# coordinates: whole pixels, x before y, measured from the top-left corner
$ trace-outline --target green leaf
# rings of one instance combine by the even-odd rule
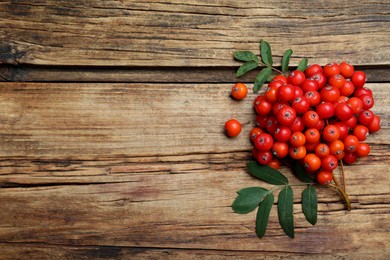
[[[307,58],[303,58],[300,62],[297,68],[297,70],[304,71],[307,67],[308,63],[308,59]]]
[[[255,93],[259,91],[261,87],[266,81],[271,74],[272,70],[270,68],[266,67],[261,70],[257,76],[254,83],[254,91]]]
[[[268,222],[270,212],[274,202],[274,197],[272,193],[269,193],[260,204],[257,212],[256,221],[256,232],[257,234],[260,238],[264,236]]]
[[[271,82],[276,75],[272,75],[272,74],[267,78],[266,82]]]
[[[261,58],[264,64],[265,63],[267,65],[272,66],[273,64],[271,48],[268,42],[267,42],[263,40],[260,43],[260,48]]]
[[[241,214],[245,214],[250,212],[254,210],[268,193],[269,193],[269,190],[259,187],[247,187],[249,188],[244,188],[238,191],[238,195],[231,206],[233,210],[237,213]]]
[[[236,77],[239,77],[245,74],[251,70],[252,70],[258,67],[258,62],[256,61],[247,61],[249,62],[245,62],[242,66],[241,65],[238,69],[236,73]]]
[[[317,209],[318,205],[317,198],[317,193],[315,187],[312,185],[308,185],[308,186],[302,193],[302,209],[304,214],[307,221],[313,225],[315,225],[317,221]]]
[[[257,57],[254,53],[250,51],[236,51],[234,54],[234,58],[241,61],[256,61],[257,63],[258,59]]]
[[[297,178],[304,182],[309,183],[313,183],[313,179],[310,176],[304,169],[301,163],[300,162],[296,162],[294,166],[294,173]]]
[[[282,58],[282,72],[287,72],[289,64],[290,58],[293,52],[291,49],[287,49],[289,50],[286,50]]]
[[[287,186],[281,190],[278,197],[278,212],[279,222],[284,231],[289,237],[294,238],[294,230],[293,209],[293,191],[291,187]]]
[[[257,162],[252,160],[247,163],[247,169],[250,174],[255,177],[268,183],[276,185],[284,185],[288,184],[288,180],[283,174],[276,170],[266,165],[261,165]]]

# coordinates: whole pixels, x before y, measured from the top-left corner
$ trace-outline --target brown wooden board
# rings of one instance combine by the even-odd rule
[[[367,1],[363,0],[351,1],[275,1],[271,0],[257,1],[186,1],[182,0],[168,1],[123,1],[103,0],[67,1],[41,0],[37,1],[1,1],[0,6],[0,63],[12,64],[110,66],[164,66],[175,67],[188,66],[192,67],[205,66],[236,66],[236,62],[232,60],[232,52],[236,50],[250,50],[257,52],[260,39],[268,40],[274,48],[274,53],[279,59],[286,49],[291,48],[295,51],[292,64],[297,65],[301,57],[307,57],[313,62],[324,64],[333,61],[346,60],[355,65],[390,65],[389,38],[389,18],[390,5],[388,1]]]
[[[373,89],[376,103],[373,110],[382,117],[382,131],[369,137],[368,142],[372,147],[371,155],[352,166],[346,166],[347,188],[352,204],[352,211],[348,212],[336,192],[319,187],[319,213],[317,225],[313,227],[305,221],[300,204],[300,194],[303,188],[295,188],[294,212],[296,235],[294,240],[285,236],[277,221],[276,208],[272,210],[266,237],[258,239],[254,231],[255,212],[245,215],[234,214],[230,206],[240,188],[251,186],[271,186],[251,177],[243,170],[250,155],[251,145],[247,137],[255,118],[252,108],[253,94],[240,103],[229,98],[230,84],[148,84],[78,83],[2,83],[0,89],[0,198],[0,248],[4,259],[27,258],[37,259],[62,258],[80,259],[87,258],[169,258],[173,259],[194,258],[222,258],[311,257],[385,258],[390,255],[390,241],[389,136],[389,84],[367,84]],[[222,133],[223,122],[232,116],[250,122],[237,139],[229,139]],[[284,166],[281,170],[293,182],[298,182]]]

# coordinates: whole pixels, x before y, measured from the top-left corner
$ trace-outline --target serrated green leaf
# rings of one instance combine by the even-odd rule
[[[297,68],[297,70],[303,71],[304,72],[307,67],[308,63],[308,59],[307,58],[303,58],[300,62]]]
[[[289,237],[294,238],[294,230],[293,209],[293,191],[291,187],[287,186],[281,190],[278,197],[278,214],[279,222],[284,231]]]
[[[236,77],[239,77],[245,74],[251,70],[252,70],[258,67],[258,62],[256,61],[247,61],[249,62],[245,62],[242,66],[241,65],[238,69],[236,73]]]
[[[247,169],[250,174],[255,177],[268,183],[276,185],[284,185],[288,184],[288,180],[283,174],[276,170],[266,165],[260,165],[258,162],[254,161],[249,161],[247,164]]]
[[[272,193],[269,193],[260,204],[257,212],[256,221],[256,232],[257,234],[260,238],[264,236],[268,222],[270,212],[274,202],[274,197]]]
[[[253,52],[249,51],[236,51],[233,56],[238,60],[243,61],[256,61],[257,63],[258,59],[257,57]]]
[[[282,71],[283,73],[287,72],[289,65],[290,58],[293,52],[291,49],[287,49],[289,50],[286,50],[282,58],[282,64],[281,62]]]
[[[313,179],[310,176],[304,169],[301,163],[300,162],[296,162],[294,166],[294,171],[293,171],[296,177],[302,181],[308,183],[313,183]]]
[[[247,187],[249,188],[244,188],[238,191],[238,195],[231,206],[233,210],[237,213],[241,214],[245,214],[250,212],[254,210],[268,193],[269,193],[269,190],[259,187]]]
[[[253,89],[255,93],[259,91],[261,87],[266,81],[271,74],[272,70],[270,68],[266,67],[261,70],[257,76],[254,83],[254,89]]]
[[[315,187],[312,185],[308,185],[308,186],[302,193],[302,209],[304,214],[307,221],[313,225],[315,225],[317,221],[317,207],[318,209],[317,193]]]
[[[268,42],[267,42],[263,40],[260,43],[260,48],[261,58],[264,64],[265,63],[267,65],[272,66],[273,64],[271,48]]]

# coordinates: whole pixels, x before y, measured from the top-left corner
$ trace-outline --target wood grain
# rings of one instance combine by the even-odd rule
[[[167,66],[172,67],[235,66],[239,63],[232,60],[232,52],[239,49],[258,51],[258,42],[263,38],[273,45],[275,57],[280,57],[286,49],[291,48],[295,51],[292,64],[296,66],[301,57],[307,57],[313,62],[324,64],[330,61],[346,60],[356,65],[390,65],[390,57],[388,36],[390,32],[389,19],[390,3],[384,0],[372,1],[295,1],[246,1],[222,0],[213,2],[197,0],[188,1],[178,0],[166,2],[158,0],[142,2],[136,1],[96,0],[58,2],[52,0],[26,1],[1,1],[0,6],[0,62],[8,64],[103,66]]]
[[[318,257],[385,258],[390,255],[390,196],[388,168],[390,160],[389,144],[389,117],[390,105],[388,91],[390,84],[367,84],[373,89],[376,102],[374,109],[382,118],[382,131],[368,138],[373,150],[370,156],[347,168],[348,188],[353,210],[347,213],[337,194],[330,190],[319,188],[319,220],[314,228],[305,222],[300,206],[300,188],[295,189],[294,210],[297,237],[292,240],[284,235],[277,221],[275,208],[271,213],[271,219],[265,239],[257,239],[254,230],[255,212],[245,215],[234,214],[230,207],[238,189],[248,186],[268,186],[249,176],[243,168],[250,157],[251,145],[247,137],[254,119],[254,113],[251,108],[255,95],[251,94],[244,102],[237,102],[229,98],[230,84],[174,84],[56,83],[3,83],[0,88],[0,203],[0,249],[9,260],[29,256],[34,259],[63,258],[77,259],[100,258],[124,258],[128,257],[184,259],[199,258],[250,258],[283,257],[300,258]],[[244,122],[251,121],[237,139],[227,139],[220,128],[225,120],[233,114]],[[281,171],[292,181],[296,181],[285,167]]]

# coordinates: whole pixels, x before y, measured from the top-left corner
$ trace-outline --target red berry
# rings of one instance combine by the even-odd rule
[[[328,184],[333,181],[333,176],[331,172],[325,171],[321,171],[316,175],[316,179],[319,184],[324,185]]]
[[[257,150],[262,151],[267,151],[271,149],[274,143],[273,139],[271,135],[267,133],[262,133],[255,137],[254,144]]]
[[[279,142],[288,142],[291,136],[291,131],[289,127],[282,125],[281,125],[277,127],[274,133],[274,138]]]
[[[355,152],[359,143],[359,141],[357,137],[353,135],[349,135],[343,140],[344,146],[345,151],[350,153]]]
[[[318,82],[315,80],[311,79],[307,79],[302,83],[301,87],[304,92],[313,91],[317,91],[318,89]]]
[[[273,159],[272,154],[270,151],[259,151],[257,155],[257,160],[260,164],[265,165],[269,164],[272,160]]]
[[[232,88],[231,94],[233,98],[237,99],[238,100],[244,99],[247,96],[248,90],[245,84],[241,83],[236,83]]]
[[[294,99],[292,103],[292,108],[295,109],[296,113],[301,114],[305,113],[310,108],[310,104],[309,100],[306,96],[302,96]]]
[[[250,135],[250,140],[253,141],[254,141],[257,136],[258,135],[264,132],[261,128],[257,127],[255,127],[251,130]]]
[[[306,77],[304,73],[302,71],[298,70],[294,70],[294,71],[290,73],[290,74],[287,78],[288,83],[294,85],[299,86],[305,81]]]
[[[280,109],[277,115],[277,121],[281,124],[286,126],[290,125],[294,121],[296,117],[296,113],[294,109],[293,108],[289,106],[285,106]]]
[[[302,117],[303,123],[306,126],[310,128],[314,128],[319,121],[320,119],[318,113],[314,111],[310,110],[306,112],[305,112]]]
[[[281,81],[284,83],[282,84],[287,84],[287,78],[283,75],[276,75],[273,79],[272,81]]]
[[[323,71],[322,67],[318,64],[313,64],[311,65],[306,68],[304,74],[305,72],[306,77],[310,77],[318,73],[323,73]]]
[[[294,132],[301,132],[303,131],[305,127],[302,117],[298,116],[297,116],[295,120],[289,125],[291,131]]]
[[[336,63],[330,63],[326,65],[325,65],[323,69],[324,75],[328,78],[332,77],[333,75],[340,74],[340,68],[338,64]]]
[[[225,130],[226,134],[230,137],[234,137],[239,135],[241,131],[241,125],[239,121],[235,119],[229,119],[225,124]]]
[[[353,135],[357,137],[359,141],[363,141],[366,140],[366,139],[369,134],[369,129],[365,126],[361,125],[357,125],[353,130]]]
[[[327,81],[325,75],[322,73],[319,73],[315,74],[308,79],[312,79],[316,81],[317,81],[318,85],[318,89],[319,89],[323,88],[326,84]]]
[[[366,81],[366,74],[362,71],[356,71],[352,74],[351,79],[352,82],[356,88],[360,88],[363,87]]]
[[[277,142],[275,142],[272,148],[272,151],[273,155],[279,158],[283,158],[287,156],[289,152],[289,147],[287,143]]]
[[[307,153],[303,160],[304,168],[309,172],[313,172],[317,170],[321,167],[321,160],[317,155],[313,153],[309,153],[308,155]]]
[[[312,106],[317,106],[321,101],[321,97],[319,92],[317,91],[309,91],[304,94],[308,99],[311,107]]]
[[[332,103],[327,102],[323,102],[317,106],[316,111],[318,114],[320,118],[324,119],[329,118],[333,116],[335,112],[335,109]]]
[[[370,133],[376,132],[380,130],[381,126],[380,125],[380,117],[376,115],[374,115],[373,121],[367,126],[369,130]]]
[[[291,136],[289,141],[292,147],[298,147],[303,146],[306,142],[306,138],[304,134],[300,132],[294,132]]]
[[[262,115],[266,115],[269,114],[272,109],[272,103],[270,102],[265,99],[262,99],[256,103],[255,106],[255,110],[258,114]]]
[[[285,84],[287,85],[283,85],[278,88],[278,94],[279,100],[284,101],[290,101],[294,99],[295,95],[295,90],[294,86],[290,84]]]
[[[329,155],[330,151],[330,149],[328,145],[324,143],[322,143],[318,144],[315,148],[315,152],[318,157],[323,158]]]
[[[357,148],[356,153],[357,156],[359,157],[363,157],[368,156],[368,155],[370,152],[370,146],[368,144],[364,143],[360,143]]]
[[[343,122],[337,122],[333,124],[338,127],[340,131],[340,134],[339,139],[342,140],[348,135],[348,126]]]
[[[326,171],[330,171],[330,172],[337,168],[338,164],[338,160],[337,159],[334,155],[331,154],[321,159],[321,167]]]
[[[340,95],[347,96],[347,97],[351,96],[354,92],[355,88],[352,82],[348,80],[346,80],[343,86],[339,89],[340,91]]]
[[[353,95],[356,97],[360,97],[362,95],[366,95],[373,96],[372,90],[365,87],[361,87],[363,88],[358,88],[354,91]]]
[[[372,108],[374,104],[374,100],[373,97],[367,94],[362,94],[364,95],[359,96],[360,100],[362,100],[363,105],[363,109],[366,110]]]
[[[353,164],[355,161],[356,163],[357,157],[356,153],[352,152],[346,152],[343,158],[343,162],[347,164]]]
[[[347,102],[348,105],[352,108],[353,112],[353,114],[356,114],[362,111],[363,109],[363,103],[360,98],[355,97],[351,97]]]
[[[352,76],[354,72],[354,67],[351,65],[345,62],[341,62],[339,65],[340,69],[340,74],[344,76],[346,78],[348,78]]]
[[[322,135],[323,139],[328,142],[331,142],[338,139],[340,135],[340,130],[337,126],[333,125],[327,125],[323,130]]]
[[[347,105],[346,101],[341,103],[337,104],[335,110],[335,115],[338,119],[342,121],[346,121],[350,119],[353,115],[353,111],[351,107]]]
[[[344,77],[340,74],[336,74],[332,76],[331,76],[328,81],[328,84],[335,87],[340,88],[344,85],[346,81]]]
[[[358,118],[357,118],[360,124],[367,126],[371,124],[371,123],[374,119],[374,113],[372,111],[368,110],[363,110],[358,114]]]
[[[320,92],[321,99],[326,102],[328,102],[332,103],[336,102],[340,95],[340,92],[338,88],[334,86],[327,86],[323,88],[322,88]]]

